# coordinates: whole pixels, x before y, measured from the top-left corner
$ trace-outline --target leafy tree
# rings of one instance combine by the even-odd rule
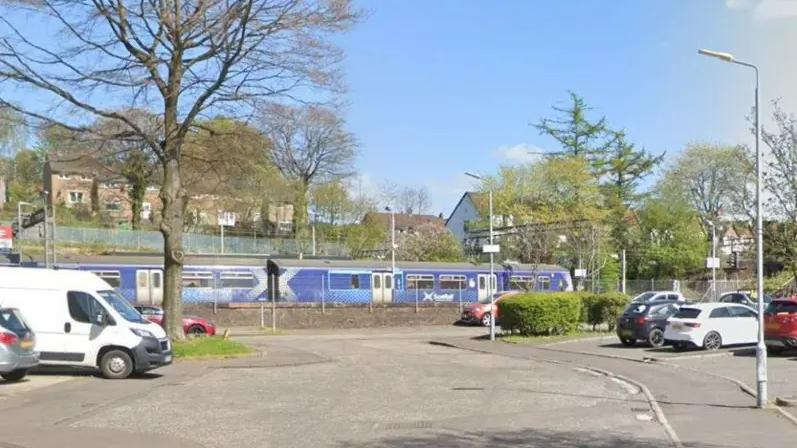
[[[27,135],[27,129],[25,125],[23,116],[11,108],[5,107],[0,102],[0,155],[5,156],[12,156],[17,151],[24,148]]]
[[[661,163],[665,154],[655,156],[644,150],[637,150],[634,144],[629,142],[624,131],[615,132],[604,160],[604,182],[603,187],[606,200],[606,205],[611,211],[612,236],[616,247],[627,247],[628,243],[627,238],[628,223],[626,218],[630,207],[643,197],[638,190],[640,181],[651,174],[655,168]]]
[[[434,223],[424,223],[414,228],[411,232],[398,234],[396,240],[397,248],[396,255],[399,260],[409,261],[450,262],[456,262],[464,260],[464,254],[460,243],[449,229]]]
[[[348,191],[343,183],[339,179],[331,182],[317,185],[311,189],[311,205],[315,218],[316,222],[321,221],[332,225],[336,224],[350,216],[353,207]]]
[[[0,75],[4,87],[0,92],[0,107],[8,107],[31,119],[81,133],[96,116],[120,122],[129,134],[140,137],[158,162],[161,178],[162,218],[160,228],[164,238],[164,322],[167,333],[174,338],[182,338],[182,274],[185,255],[183,240],[186,194],[182,174],[184,143],[203,114],[225,110],[240,116],[250,116],[253,104],[288,97],[300,88],[342,92],[339,73],[343,53],[327,38],[346,30],[360,17],[348,0],[286,1],[253,0],[232,2],[221,0],[166,2],[36,0],[34,8],[26,2],[4,2],[0,8],[0,40],[4,44]],[[133,107],[146,103],[162,122],[162,132],[154,135],[117,110],[121,107]],[[12,98],[3,92],[19,92],[32,88],[37,94],[35,102],[19,94]],[[47,40],[51,45],[42,46],[36,43]],[[35,21],[36,27],[24,26]]]
[[[344,242],[348,251],[353,258],[365,258],[370,251],[379,249],[383,244],[386,239],[387,232],[383,227],[374,225],[355,224],[351,224],[342,228],[340,237]]]
[[[553,106],[554,111],[558,113],[560,117],[552,118],[543,118],[534,126],[541,135],[548,135],[557,141],[561,146],[562,152],[567,155],[584,157],[592,167],[598,170],[602,169],[608,145],[605,140],[607,129],[606,119],[602,117],[594,122],[586,116],[591,109],[582,97],[573,92],[569,92],[570,106],[566,107]]]

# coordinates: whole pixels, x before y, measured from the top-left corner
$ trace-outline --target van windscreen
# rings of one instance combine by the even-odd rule
[[[126,299],[117,292],[113,290],[108,290],[104,291],[98,291],[97,294],[101,297],[118,313],[126,320],[133,323],[141,323],[146,324],[151,323],[143,317]]]

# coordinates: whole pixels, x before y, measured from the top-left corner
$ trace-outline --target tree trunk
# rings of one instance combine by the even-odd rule
[[[98,192],[99,186],[99,182],[96,173],[93,177],[90,195],[91,203],[91,211],[92,215],[97,215],[100,211],[99,190]]]
[[[307,229],[308,219],[308,202],[307,198],[309,190],[309,182],[303,179],[299,181],[298,190],[296,198],[296,203],[294,207],[294,231],[297,236],[303,231]]]
[[[164,163],[164,181],[161,193],[161,197],[163,204],[162,213],[161,232],[164,238],[164,296],[163,300],[164,318],[164,327],[168,337],[173,340],[185,339],[182,323],[183,307],[182,288],[182,275],[185,255],[183,249],[184,195],[182,188],[179,161],[177,157],[173,157]]]

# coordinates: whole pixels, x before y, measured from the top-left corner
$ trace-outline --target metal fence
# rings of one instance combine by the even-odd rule
[[[183,238],[184,249],[188,252],[201,253],[258,254],[290,254],[295,255],[301,252],[307,254],[313,251],[310,241],[300,241],[293,239],[261,238],[248,237],[207,235],[186,233]],[[56,227],[56,243],[99,245],[118,248],[158,251],[163,250],[163,238],[160,232],[94,228],[68,227]],[[320,255],[339,256],[348,254],[345,246],[337,243],[316,243],[316,253]],[[37,226],[19,233],[20,238],[29,241],[41,240],[42,232]]]
[[[651,280],[626,280],[626,294],[633,296],[649,291],[666,291],[671,290],[681,292],[687,299],[705,301],[710,301],[715,296],[712,292],[712,281],[661,280],[649,279]],[[754,280],[716,280],[716,298],[726,292],[754,289]],[[594,285],[587,280],[583,285],[582,289],[587,291],[604,292],[620,291],[621,287],[618,281],[614,285],[596,282]]]

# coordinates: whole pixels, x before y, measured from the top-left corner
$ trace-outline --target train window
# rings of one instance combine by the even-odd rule
[[[351,275],[351,289],[360,289],[360,280],[359,275]]]
[[[459,290],[466,289],[466,277],[463,275],[440,275],[439,277],[441,290]]]
[[[406,290],[434,290],[434,276],[430,275],[407,275],[406,282]]]
[[[121,279],[119,271],[90,271],[108,283],[111,287],[116,288],[120,287],[121,283]]]
[[[550,290],[550,281],[551,281],[550,277],[539,276],[538,278],[539,286],[539,290],[543,291],[547,291]]]
[[[184,273],[182,277],[183,288],[213,288],[213,274],[210,272],[191,272],[189,273]]]
[[[248,272],[229,272],[220,274],[221,288],[238,289],[250,289],[254,287],[256,283],[253,274]]]
[[[533,277],[521,276],[511,276],[510,279],[509,289],[518,290],[529,291],[533,291],[535,282]]]

